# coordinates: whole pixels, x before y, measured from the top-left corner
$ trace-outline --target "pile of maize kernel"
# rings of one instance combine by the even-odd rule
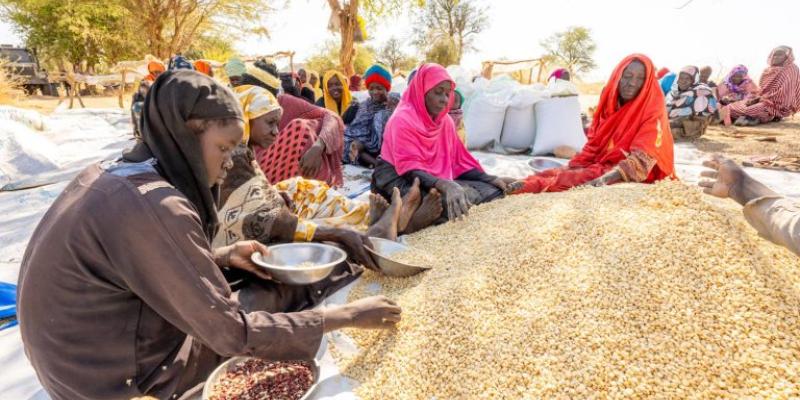
[[[432,270],[410,278],[391,278],[368,272],[351,293],[350,299],[381,293],[395,300],[403,307],[403,319],[393,330],[345,330],[360,351],[338,361],[344,374],[360,382],[355,394],[361,399],[686,398],[798,398],[800,394],[800,260],[791,253],[758,237],[742,218],[741,207],[723,207],[694,188],[673,181],[651,185],[628,184],[548,194],[514,196],[471,209],[468,219],[432,228],[408,237],[412,250],[401,255],[401,260],[432,266]]]

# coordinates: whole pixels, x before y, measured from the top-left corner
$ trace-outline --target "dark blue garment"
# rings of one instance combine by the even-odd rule
[[[354,140],[357,140],[363,144],[367,152],[371,154],[379,154],[381,150],[383,133],[386,124],[391,114],[391,110],[387,109],[387,103],[374,103],[370,97],[359,105],[358,110],[354,119],[351,124],[346,127],[344,138],[344,163],[350,163],[355,164],[358,160],[349,160],[349,149]],[[388,96],[393,97],[395,101],[399,101],[399,94],[390,92]]]
[[[195,70],[194,65],[190,62],[183,56],[175,56],[170,60],[168,68],[170,71],[182,69],[191,70]]]

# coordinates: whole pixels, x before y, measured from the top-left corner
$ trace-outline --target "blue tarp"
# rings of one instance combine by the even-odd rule
[[[9,283],[0,282],[0,319],[5,319],[9,317],[15,317],[16,315],[16,292],[17,286]],[[17,325],[17,320],[15,318],[12,320],[4,323],[0,326],[0,330]]]

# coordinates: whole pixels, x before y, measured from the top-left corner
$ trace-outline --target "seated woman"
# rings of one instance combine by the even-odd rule
[[[165,72],[166,69],[163,63],[157,60],[149,61],[147,66],[148,74],[143,80],[141,80],[137,89],[132,98],[131,111],[131,119],[134,130],[134,138],[139,139],[141,136],[141,114],[143,105],[148,91],[152,84],[161,73]]]
[[[308,85],[308,81],[309,77],[308,73],[305,69],[301,69],[292,75],[295,76],[299,91],[301,97],[307,100],[312,104],[315,104],[316,100],[316,96],[313,88]]]
[[[225,73],[232,88],[242,84],[241,80],[246,71],[246,66],[244,62],[238,58],[235,57],[230,59],[225,63],[224,68]]]
[[[369,91],[369,97],[365,101],[358,105],[355,118],[345,130],[345,155],[344,162],[350,164],[358,164],[370,168],[374,168],[381,149],[383,134],[387,122],[399,102],[400,98],[399,94],[390,94],[391,86],[391,74],[382,66],[377,64],[370,67],[365,73],[365,82]]]
[[[370,195],[370,204],[350,200],[320,181],[294,178],[271,185],[255,162],[253,146],[269,149],[276,140],[282,112],[277,100],[262,87],[240,86],[235,89],[244,113],[244,144],[233,152],[233,165],[221,187],[219,219],[222,225],[213,242],[213,248],[222,247],[243,239],[259,241],[263,243],[301,241],[329,241],[341,244],[356,261],[371,268],[372,262],[364,247],[368,242],[367,237],[379,237],[396,241],[397,232],[404,229],[414,208],[419,206],[419,194],[402,200],[398,191],[394,193],[391,206],[380,196],[374,194]]]
[[[779,120],[790,116],[800,110],[800,70],[795,63],[792,49],[787,46],[781,46],[774,49],[771,53],[768,60],[770,66],[762,73],[759,84],[760,90],[754,97],[729,104],[721,110],[721,115],[726,125],[730,125],[732,120],[738,126],[750,126]]]
[[[300,98],[282,93],[277,99],[283,111],[279,125],[280,133],[274,145],[266,149],[260,147],[256,149],[256,158],[262,170],[270,182],[279,182],[294,177],[300,176],[321,181],[335,187],[343,184],[343,170],[341,161],[343,154],[343,137],[344,127],[340,118],[329,111],[311,104]],[[258,78],[257,71],[252,75],[246,74],[249,78],[243,82],[270,90],[270,85]]]
[[[454,100],[454,90],[455,84],[443,67],[437,64],[424,64],[419,68],[385,130],[381,155],[372,177],[372,190],[388,198],[396,187],[404,194],[411,190],[416,179],[420,181],[425,195],[417,215],[412,218],[408,229],[412,231],[424,228],[433,223],[456,219],[466,215],[471,206],[501,198],[512,180],[499,178],[486,174],[479,163],[469,152],[457,136],[453,120],[448,114]]]
[[[273,360],[313,359],[325,332],[349,326],[365,328],[390,327],[400,319],[400,309],[386,298],[368,298],[342,306],[311,309],[331,293],[356,279],[361,269],[343,262],[326,279],[309,286],[290,286],[259,278],[270,278],[249,260],[252,253],[270,251],[260,243],[249,240],[213,250],[209,244],[217,228],[216,191],[231,162],[231,153],[242,140],[242,113],[235,94],[212,79],[193,71],[168,72],[154,83],[143,110],[143,141],[117,161],[92,165],[78,175],[49,209],[31,238],[21,265],[18,290],[18,315],[25,352],[51,399],[126,399],[145,395],[161,399],[190,397],[218,365],[231,356],[250,356]],[[243,287],[234,293],[223,274],[231,269],[249,271]]]
[[[711,76],[713,72],[712,66],[702,66],[699,71],[699,82],[711,88],[714,88],[718,85],[713,81],[711,80]]]
[[[315,71],[309,71],[308,74],[309,74],[308,81],[308,86],[313,90],[315,98],[315,103],[321,98],[323,97],[323,93],[320,85],[320,81],[319,74]]]
[[[316,105],[327,109],[341,117],[345,125],[352,123],[358,111],[359,103],[352,101],[352,95],[350,90],[345,86],[346,78],[343,74],[337,71],[330,70],[325,73],[323,77],[323,97],[317,100]]]
[[[453,120],[456,128],[457,134],[461,142],[465,144],[466,142],[466,132],[463,120],[464,113],[462,108],[465,99],[463,95],[457,87],[455,90],[455,95],[453,105],[449,113],[450,116]]]
[[[747,67],[743,65],[736,65],[730,72],[724,80],[722,84],[717,87],[717,97],[721,105],[726,105],[754,97],[757,95],[759,89],[749,76]]]
[[[608,83],[603,90],[588,135],[588,141],[581,152],[576,155],[566,167],[547,170],[512,185],[513,193],[559,192],[585,184],[599,186],[621,182],[651,182],[674,176],[673,140],[669,127],[669,123],[652,62],[647,56],[634,54],[625,58],[614,70]]]
[[[666,105],[668,116],[670,120],[670,129],[674,138],[692,139],[702,136],[711,120],[718,110],[718,105],[712,89],[705,84],[700,82],[700,76],[697,66],[687,66],[680,71],[677,81],[666,97]]]

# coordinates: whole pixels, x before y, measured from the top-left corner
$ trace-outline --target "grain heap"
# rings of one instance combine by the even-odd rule
[[[652,185],[620,185],[599,189],[580,189],[564,193],[517,196],[472,209],[468,220],[437,227],[408,238],[415,251],[433,254],[432,271],[407,279],[387,278],[368,273],[351,295],[351,299],[370,295],[376,284],[403,307],[403,321],[392,331],[346,331],[362,351],[353,357],[339,360],[345,374],[361,382],[355,393],[362,399],[585,398],[742,398],[795,398],[800,395],[800,263],[792,254],[757,237],[738,212],[711,205],[696,189],[673,182]],[[413,254],[405,253],[405,261],[424,261]]]

